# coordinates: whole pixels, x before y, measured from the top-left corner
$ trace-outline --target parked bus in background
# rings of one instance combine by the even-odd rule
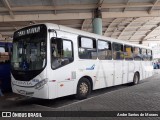
[[[12,43],[4,42],[0,42],[0,74],[1,88],[3,92],[7,92],[11,91],[11,84],[10,69],[10,56],[12,48]]]
[[[13,38],[13,52],[11,62],[12,84],[12,88],[13,92],[19,94],[38,98],[49,99],[54,99],[60,97],[74,94],[79,99],[85,99],[90,94],[92,90],[129,83],[138,84],[140,80],[150,77],[152,74],[153,67],[152,66],[152,50],[149,48],[144,46],[132,44],[128,42],[115,39],[94,34],[74,29],[59,25],[47,23],[45,24],[39,24],[23,28],[15,32]]]

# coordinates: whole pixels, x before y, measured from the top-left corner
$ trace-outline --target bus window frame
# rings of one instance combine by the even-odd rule
[[[55,70],[70,64],[71,63],[74,62],[74,50],[73,41],[69,39],[61,38],[57,38],[59,39],[61,39],[63,42],[63,40],[68,41],[72,42],[71,43],[72,51],[72,55],[73,59],[72,62],[69,63],[69,64],[61,65],[55,68],[52,68],[52,55],[51,51],[52,51],[51,45],[52,41],[51,39],[54,38],[55,38],[57,37],[54,37],[50,38],[50,65],[50,66],[52,70]]]
[[[150,49],[147,49],[147,57],[147,61],[152,61],[153,59],[153,57],[152,50]],[[148,58],[149,57],[148,52],[148,50],[151,52],[151,57],[150,55],[151,59]]]
[[[115,60],[124,60],[124,44],[123,43],[113,42],[112,43],[112,59]],[[123,54],[123,58],[121,59],[114,59],[113,55],[114,57],[113,53],[114,55],[114,49],[113,45],[116,44],[122,45],[122,47],[123,51],[122,49]],[[116,52],[117,52],[117,51],[116,50]]]
[[[142,61],[148,61],[147,49],[145,48],[141,48]],[[144,55],[142,51],[142,50],[146,50],[145,51],[146,54]],[[144,56],[145,56],[145,57],[144,58]]]
[[[97,40],[95,38],[91,37],[90,37],[79,35],[77,40],[78,50],[78,58],[84,60],[96,60],[98,58],[97,49]],[[78,41],[81,41],[81,38],[84,38],[82,37],[90,39],[93,41],[93,48],[92,49],[95,49],[96,53],[96,58],[94,59],[87,58],[89,59],[85,58],[80,58],[79,52],[79,48],[84,48],[88,49],[85,47],[81,47],[81,43]],[[90,49],[92,48],[87,48]],[[95,40],[95,44],[94,42]],[[94,47],[95,47],[96,48],[94,48]]]
[[[133,49],[133,57],[134,61],[142,61],[142,51],[140,47],[134,46]],[[140,59],[140,60],[135,59],[135,48],[138,48],[139,49]]]
[[[97,58],[100,60],[113,60],[113,53],[112,46],[112,42],[108,40],[98,39],[97,40]],[[98,56],[99,51],[98,44],[99,41],[108,42],[110,43],[111,51],[111,59],[99,59],[99,54]]]
[[[45,51],[46,51],[45,58],[46,59],[44,67],[40,70],[30,70],[26,72],[35,71],[42,71],[46,68],[48,60],[47,62],[47,59],[48,56],[47,53],[48,42],[47,44],[48,38],[48,27],[44,24],[38,24],[36,25],[28,26],[24,28],[18,30],[14,32],[13,37],[13,42],[11,43],[13,43],[11,48],[12,50],[11,49],[12,53],[10,54],[13,54],[13,46],[16,41],[19,41],[19,38],[21,40],[24,36],[27,37],[25,36],[29,36],[33,34],[28,35],[24,35],[23,37],[23,35],[18,37],[16,35],[18,31],[20,31],[31,28],[38,26],[42,26],[44,28],[43,31],[44,36],[45,34],[44,40],[46,44]],[[12,72],[15,71],[22,71],[20,70],[16,70],[12,68],[14,67],[11,67]]]
[[[130,47],[131,47],[132,57],[133,58],[130,58],[126,59],[124,54],[124,59],[127,61],[133,61],[134,59],[134,54],[133,56],[134,52],[134,49],[133,51],[134,47],[132,45],[124,44],[123,49],[125,54],[126,50],[125,52],[125,46]]]

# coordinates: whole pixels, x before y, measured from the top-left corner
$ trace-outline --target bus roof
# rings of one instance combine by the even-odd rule
[[[148,49],[152,49],[151,48],[146,46],[134,44],[129,42],[113,38],[100,35],[99,35],[92,33],[91,33],[84,31],[72,28],[61,25],[58,25],[59,26],[59,30],[60,30],[71,33],[83,36],[86,36],[98,39],[107,40],[113,42],[115,42],[128,45],[139,47]],[[58,24],[47,23],[45,24],[49,27],[52,26],[57,28],[57,25]]]
[[[55,29],[63,31],[70,33],[71,33],[83,36],[90,37],[98,39],[107,40],[112,42],[116,42],[119,43],[133,46],[142,48],[151,49],[151,48],[146,46],[135,44],[125,41],[113,38],[100,35],[99,35],[92,33],[76,29],[68,27],[65,26],[52,23],[38,23],[40,24],[44,24],[46,25],[48,29]],[[37,25],[39,24],[35,24],[33,25]],[[31,24],[30,26],[32,26]]]

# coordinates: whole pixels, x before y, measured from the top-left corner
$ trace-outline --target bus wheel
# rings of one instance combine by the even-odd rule
[[[84,78],[80,79],[80,80],[77,86],[77,91],[76,98],[80,100],[87,98],[88,96],[91,92],[91,85],[88,79]]]
[[[138,73],[135,73],[133,79],[133,85],[137,85],[139,82],[139,77]]]

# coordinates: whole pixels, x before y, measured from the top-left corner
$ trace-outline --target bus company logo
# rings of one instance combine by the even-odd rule
[[[2,112],[2,117],[11,117],[11,112]]]
[[[85,69],[88,70],[94,70],[95,66],[95,64],[94,64],[90,67]]]
[[[42,114],[39,112],[2,112],[2,116],[0,117],[7,117],[5,118],[9,117],[7,118],[11,117],[9,118],[13,117],[18,118],[19,117],[20,118],[27,117],[31,118],[32,117],[36,118],[34,117],[42,117]]]

